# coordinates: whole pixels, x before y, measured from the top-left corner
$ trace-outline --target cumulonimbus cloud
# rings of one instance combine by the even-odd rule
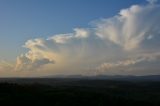
[[[159,22],[160,16],[160,5],[156,4],[154,0],[149,0],[150,3],[145,5],[134,5],[129,8],[123,9],[116,15],[110,18],[102,19],[96,22],[94,27],[90,28],[75,28],[73,33],[61,34],[54,35],[46,39],[36,38],[38,39],[29,40],[25,43],[24,47],[30,50],[28,52],[17,57],[16,70],[31,70],[29,69],[35,70],[42,66],[49,64],[52,64],[52,70],[73,70],[79,72],[83,70],[87,70],[91,66],[94,68],[100,67],[99,69],[107,70],[116,67],[123,66],[127,66],[137,64],[145,60],[144,57],[139,59],[135,58],[137,54],[145,54],[147,53],[152,54],[160,51],[158,47],[157,39],[160,39],[160,26]],[[155,49],[147,47],[149,45],[153,45]],[[130,59],[125,60],[126,57],[135,57]],[[109,62],[110,60],[115,62]],[[120,61],[120,59],[124,61]],[[47,66],[46,69],[47,71]]]

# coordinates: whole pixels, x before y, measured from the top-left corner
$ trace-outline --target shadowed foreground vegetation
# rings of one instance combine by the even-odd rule
[[[38,83],[22,83],[1,82],[0,87],[0,104],[4,106],[5,105],[34,105],[55,106],[120,106],[118,105],[127,106],[160,106],[160,82],[151,82],[147,81],[143,82],[143,81],[138,82],[126,81],[121,81],[99,80],[72,80],[66,81],[64,78],[62,82],[57,80],[52,79],[54,83],[50,84]]]

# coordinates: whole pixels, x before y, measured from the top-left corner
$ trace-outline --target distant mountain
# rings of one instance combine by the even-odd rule
[[[141,76],[127,75],[101,75],[91,76],[77,75],[54,75],[56,76],[52,76],[42,77],[45,78],[71,78],[86,79],[101,79],[106,80],[104,79],[109,80],[128,80],[141,81],[145,80],[152,81],[160,81],[160,75],[149,75]]]

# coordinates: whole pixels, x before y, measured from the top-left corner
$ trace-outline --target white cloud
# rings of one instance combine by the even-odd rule
[[[84,38],[84,39],[89,37],[90,35],[90,30],[82,28],[75,28],[74,31],[74,33],[60,34],[55,35],[47,39],[49,40],[53,40],[54,42],[63,44],[68,42],[72,40],[74,40],[80,38]]]
[[[47,48],[45,42],[45,40],[41,39],[35,39],[33,40],[28,40],[23,47],[27,48],[30,50],[25,54],[21,54],[21,55],[17,57],[17,63],[15,69],[18,70],[35,70],[37,68],[46,64],[53,64],[54,62],[55,61],[51,58],[50,57],[47,53],[47,51],[45,51]]]
[[[160,12],[159,14],[160,6],[158,5],[153,5],[155,6],[150,5],[142,6],[138,5],[134,5],[129,8],[125,9],[122,9],[119,13],[119,15],[117,15],[111,18],[102,20],[97,23],[97,35],[101,38],[107,41],[109,40],[110,41],[120,46],[126,50],[132,50],[139,47],[140,45],[145,39],[146,38],[152,34],[154,36],[155,34],[156,36],[158,32],[156,31],[160,30],[160,24],[159,26],[158,21],[160,18]]]
[[[153,38],[155,36],[151,35],[150,35],[146,38],[149,40]]]
[[[62,43],[62,44],[67,42],[69,40],[73,38],[73,34],[72,33],[68,34],[70,33],[66,34],[61,34],[55,35],[52,37],[48,38],[48,40],[52,40],[56,42],[57,43]]]
[[[129,67],[140,63],[154,62],[160,59],[160,53],[153,53],[151,54],[144,54],[140,56],[133,58],[133,57],[129,59],[118,61],[113,63],[113,62],[102,63],[101,65],[97,67],[97,69],[99,73],[113,70],[114,69],[120,70],[119,69],[127,70],[127,68],[131,68]],[[145,68],[145,65],[144,66]]]
[[[95,71],[97,75],[98,74],[102,74],[107,73],[114,74],[112,73],[125,74],[131,74],[129,73],[135,72],[136,74],[140,73],[139,74],[141,73],[139,72],[143,66],[143,70],[144,72],[140,74],[146,74],[148,70],[149,70],[150,73],[155,73],[154,71],[156,70],[153,70],[158,68],[156,67],[154,67],[155,62],[156,62],[156,66],[159,65],[160,65],[160,53],[152,53],[150,54],[144,54],[140,56],[128,58],[128,59],[118,61],[114,62],[105,62],[98,66]],[[148,66],[145,65],[147,64]],[[148,67],[149,69],[147,69]],[[130,72],[131,70],[132,72]],[[146,70],[146,73],[145,72]]]
[[[47,39],[38,39],[28,40],[23,47],[29,49],[27,53],[23,54],[17,58],[17,64],[16,69],[19,70],[28,70],[32,68],[30,67],[39,68],[34,66],[34,63],[35,65],[37,61],[35,60],[48,59],[55,62],[55,64],[53,64],[53,68],[57,67],[61,69],[65,66],[73,69],[75,65],[76,66],[80,68],[81,65],[87,65],[87,62],[93,62],[97,61],[97,57],[95,58],[91,58],[95,56],[95,55],[99,56],[99,59],[104,57],[101,54],[102,50],[103,51],[105,44],[104,46],[100,39],[97,39],[95,35],[91,35],[90,29],[76,28],[73,33],[63,34],[58,34],[51,37]],[[69,69],[63,69],[66,70],[71,70]],[[106,52],[102,53],[105,54],[105,53]],[[40,65],[43,66],[43,64]],[[96,48],[97,50],[94,49]]]
[[[54,64],[54,61],[47,58],[37,58],[33,60],[33,59],[28,57],[24,55],[20,55],[22,56],[17,57],[17,63],[15,69],[18,70],[26,71],[31,70],[32,71],[33,70],[37,70],[35,69],[39,68],[44,65],[49,64]]]
[[[154,4],[159,1],[157,0],[145,0],[147,1],[151,4]]]
[[[86,38],[90,36],[90,30],[82,28],[76,28],[74,29],[75,33],[75,37],[80,38]]]
[[[4,61],[6,60],[1,60],[0,63],[0,72],[5,71],[12,71],[14,67],[14,64],[10,62]]]
[[[121,68],[127,69],[127,67],[134,66],[143,62],[156,61],[159,55],[160,50],[157,42],[160,40],[159,33],[160,27],[159,23],[160,15],[160,6],[156,4],[151,3],[146,5],[134,5],[127,9],[123,9],[115,16],[110,18],[99,20],[94,28],[75,28],[72,33],[61,34],[57,34],[52,36],[47,39],[43,39],[39,38],[31,40],[29,40],[25,43],[24,47],[28,49],[28,52],[21,55],[17,57],[16,70],[40,70],[42,69],[47,70],[51,70],[55,73],[65,73],[69,74],[70,73],[74,74],[81,73],[85,73],[84,71],[88,71],[89,67],[95,68],[106,72],[109,72],[105,70],[111,70]],[[148,45],[154,45],[150,49]],[[50,66],[46,67],[45,66],[50,64]],[[148,68],[143,70],[150,70]],[[92,71],[88,73],[93,73]],[[152,65],[149,66],[152,68]]]

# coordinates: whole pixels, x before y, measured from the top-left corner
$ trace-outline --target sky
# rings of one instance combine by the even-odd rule
[[[69,0],[15,0],[0,0],[0,77],[30,77],[37,76],[60,75],[72,75],[76,74],[85,75],[137,75],[160,74],[160,47],[159,49],[160,41],[160,27],[159,23],[160,15],[160,4],[158,0],[124,0],[122,1],[112,0]]]

